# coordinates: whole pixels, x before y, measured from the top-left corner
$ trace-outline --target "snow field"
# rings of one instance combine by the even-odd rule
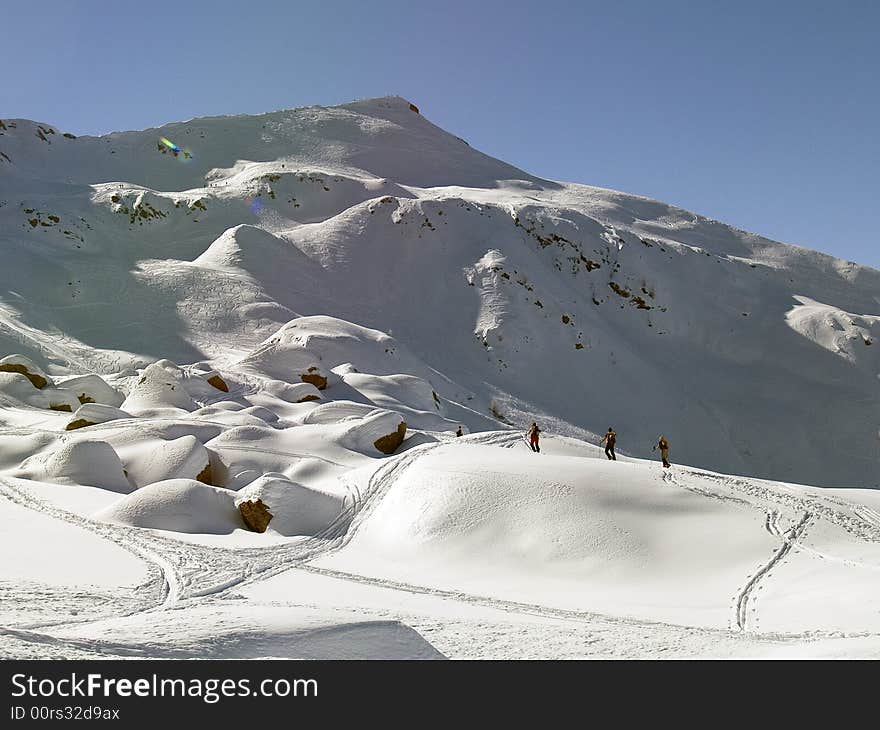
[[[542,180],[483,154],[435,126],[398,97],[248,116],[189,120],[154,130],[69,139],[45,124],[9,119],[0,140],[0,490],[5,517],[0,537],[9,560],[0,573],[0,651],[9,656],[175,656],[395,658],[481,657],[878,655],[880,504],[865,487],[877,486],[877,271],[749,234],[659,202],[598,188]],[[661,431],[671,441],[672,470],[644,460]],[[619,461],[610,464],[595,443],[610,423],[618,432]],[[271,517],[263,532],[252,532],[241,508],[259,501]],[[544,429],[541,455],[531,453],[520,434],[533,419]],[[173,156],[155,141],[161,133],[192,154]]]

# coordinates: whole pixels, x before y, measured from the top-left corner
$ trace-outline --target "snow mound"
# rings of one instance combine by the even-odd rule
[[[305,347],[320,357],[323,364],[330,370],[344,364],[350,364],[358,372],[376,375],[393,375],[404,373],[429,381],[434,372],[402,343],[384,332],[331,316],[315,315],[294,319],[279,330],[276,336]]]
[[[382,376],[359,372],[344,374],[343,381],[352,387],[378,406],[389,408],[407,407],[408,409],[438,413],[441,406],[440,401],[430,383],[421,378],[406,374],[386,375]]]
[[[184,387],[182,374],[176,366],[170,367],[168,361],[159,361],[148,366],[143,372],[121,406],[123,410],[138,415],[164,409],[177,409],[190,412],[196,410],[197,406]]]
[[[136,491],[95,514],[95,519],[138,527],[194,534],[227,534],[244,527],[240,515],[235,506],[232,492],[189,479],[172,479],[151,484]]]
[[[177,376],[188,395],[197,402],[212,402],[229,392],[229,383],[217,371],[199,372],[190,371],[185,373],[181,371]]]
[[[115,420],[131,418],[131,414],[116,408],[98,403],[87,403],[77,408],[67,425],[65,430],[72,430]]]
[[[317,405],[307,414],[302,419],[302,423],[320,425],[333,424],[355,419],[363,418],[376,410],[373,406],[356,402],[344,401],[333,401]]]
[[[139,486],[172,479],[184,478],[211,484],[210,453],[192,434],[172,440],[162,441],[152,447],[145,445],[136,450],[130,450],[126,456],[126,468],[131,479]]]
[[[387,375],[383,376],[354,372],[347,372],[341,375],[343,382],[375,406],[400,413],[412,428],[440,431],[456,430],[458,424],[445,418],[446,409],[440,398],[429,383],[423,379],[412,375]]]
[[[392,412],[351,404],[342,411],[348,415],[340,420],[340,412],[329,418],[317,418],[321,423],[306,423],[285,428],[273,428],[264,424],[232,427],[204,444],[217,457],[212,461],[213,483],[238,490],[267,473],[283,473],[287,478],[311,487],[340,476],[350,469],[360,467],[397,449],[406,433],[406,426],[401,416]]]
[[[74,412],[80,407],[80,401],[74,392],[65,388],[47,387],[39,391],[45,400],[45,407],[52,410],[68,412]]]
[[[270,425],[276,424],[279,420],[278,414],[268,408],[257,405],[247,407],[240,412],[240,414],[254,418]]]
[[[326,426],[337,425],[342,428],[327,431],[338,443],[346,448],[366,455],[375,456],[378,451],[385,454],[393,453],[403,440],[407,425],[403,417],[398,413],[364,404],[348,401],[334,401],[316,406],[301,419],[304,425]]]
[[[243,502],[261,500],[272,515],[268,529],[285,536],[313,536],[329,527],[340,515],[344,508],[345,500],[341,496],[302,485],[289,479],[282,474],[269,473],[259,478],[237,492],[235,502],[237,506]]]
[[[52,383],[52,379],[29,358],[20,354],[13,354],[0,359],[0,372],[14,372],[22,374],[32,383],[35,388],[41,389]]]
[[[0,469],[7,470],[15,470],[21,465],[22,461],[39,453],[56,443],[57,434],[40,430],[32,433],[0,433]]]
[[[311,460],[317,454],[309,449],[311,441],[296,437],[295,429],[279,431],[269,427],[263,422],[253,425],[239,425],[229,428],[205,445],[217,456],[217,467],[213,472],[214,482],[230,489],[239,489],[266,473],[275,472],[285,472],[296,467],[302,460]]]
[[[859,315],[800,296],[793,297],[800,303],[786,313],[786,321],[792,329],[826,350],[872,375],[880,376],[880,347],[870,347],[874,345],[880,345],[880,316],[872,315]]]
[[[263,391],[289,403],[299,403],[323,400],[320,391],[311,383],[302,382],[298,383],[289,383],[273,380],[266,380],[263,387]]]
[[[251,426],[255,426],[262,427],[266,425],[266,421],[258,417],[246,413],[244,407],[240,407],[234,410],[229,408],[219,407],[216,404],[197,409],[190,414],[190,418],[208,421],[217,424],[221,424],[226,427]]]
[[[264,291],[277,301],[283,302],[291,289],[298,291],[314,291],[320,267],[292,243],[281,236],[248,224],[241,224],[225,230],[207,249],[193,261],[192,265],[212,275],[218,271],[227,271],[243,275],[256,283]]]
[[[19,403],[29,405],[38,408],[46,408],[48,402],[44,394],[34,386],[26,376],[17,372],[0,372],[0,394]]]
[[[57,380],[57,384],[65,389],[74,393],[82,404],[94,403],[117,408],[124,402],[124,396],[104,381],[100,376],[93,374],[77,376]]]
[[[30,378],[18,372],[6,371],[0,371],[0,395],[5,396],[16,404],[29,406],[35,408],[72,412],[79,408],[79,401],[71,390],[49,386],[45,386],[41,389],[36,388]]]
[[[339,442],[350,450],[373,456],[378,452],[386,455],[394,453],[403,441],[406,433],[407,424],[399,414],[377,408],[355,422],[353,426],[345,430],[339,438]]]
[[[122,493],[130,493],[134,488],[125,475],[122,463],[113,447],[104,441],[85,440],[65,444],[55,451],[35,455],[25,460],[17,472],[16,476],[39,481],[73,485],[87,485]]]
[[[318,561],[318,565],[345,570],[366,570],[378,577],[471,592],[517,600],[539,596],[542,604],[726,628],[730,619],[730,597],[777,544],[763,527],[767,515],[761,510],[745,510],[739,501],[707,498],[664,481],[661,467],[654,464],[532,454],[526,450],[454,444],[437,447],[413,463],[364,517],[354,518],[351,540],[341,552]]]
[[[301,344],[296,332],[291,330],[290,325],[285,325],[269,338],[258,348],[239,362],[236,367],[240,371],[289,383],[307,382],[320,390],[325,389],[333,376],[324,368],[320,356]]]

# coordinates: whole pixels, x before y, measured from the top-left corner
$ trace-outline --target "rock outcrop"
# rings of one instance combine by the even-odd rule
[[[222,377],[218,374],[214,373],[207,378],[207,382],[212,386],[217,389],[223,392],[230,392],[227,384]]]
[[[381,437],[374,442],[374,446],[382,453],[388,455],[393,454],[402,443],[405,437],[407,427],[406,422],[401,421],[396,431]]]
[[[265,532],[273,516],[261,499],[254,500],[246,500],[239,503],[238,507],[245,525],[249,530],[260,533]]]
[[[313,385],[319,390],[324,390],[327,386],[327,378],[319,373],[318,368],[314,367],[309,367],[308,372],[301,374],[301,380],[306,383]]]

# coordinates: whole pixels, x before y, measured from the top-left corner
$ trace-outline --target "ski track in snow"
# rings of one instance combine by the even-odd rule
[[[769,533],[782,541],[782,545],[776,549],[769,560],[761,566],[749,579],[736,597],[736,606],[735,625],[741,631],[747,631],[749,622],[749,604],[754,592],[764,578],[771,576],[771,571],[781,563],[790,552],[794,543],[803,535],[809,525],[812,515],[805,512],[799,521],[795,525],[782,532],[779,522],[780,515],[778,511],[773,510],[767,513],[765,528]]]
[[[134,605],[122,612],[111,603],[111,610],[97,611],[98,605],[88,607],[89,617],[0,627],[0,634],[22,641],[105,656],[143,656],[147,649],[107,641],[58,637],[45,632],[62,627],[88,624],[115,616],[132,616],[187,607],[206,601],[212,602],[236,599],[235,590],[294,569],[341,580],[413,594],[426,595],[515,614],[634,628],[652,627],[710,635],[724,633],[719,629],[704,628],[528,603],[352,573],[312,565],[315,559],[339,550],[348,544],[375,508],[409,466],[441,444],[424,444],[382,461],[373,472],[363,493],[351,486],[344,508],[333,522],[315,536],[263,548],[231,549],[183,542],[154,531],[105,523],[85,518],[37,498],[6,480],[0,479],[0,495],[14,503],[88,531],[131,552],[149,566],[152,577],[134,590]],[[662,472],[662,482],[707,498],[724,500],[765,512],[764,529],[782,543],[747,580],[736,596],[731,627],[740,632],[754,631],[754,593],[792,551],[801,551],[859,566],[880,568],[821,554],[799,542],[812,522],[825,518],[862,538],[880,542],[880,527],[877,512],[833,499],[801,497],[796,498],[732,477],[725,477],[691,469],[681,470],[690,483],[684,484],[672,470]],[[460,442],[513,449],[522,440],[519,432],[463,436]],[[814,638],[839,634],[812,630],[803,634],[760,634],[767,638]],[[799,509],[801,517],[786,530],[781,527],[782,514],[779,507]],[[11,599],[27,601],[23,596],[12,594]],[[768,508],[761,502],[774,502],[777,507]],[[702,480],[704,487],[693,484],[692,479]],[[844,512],[833,509],[829,504],[843,508]],[[732,495],[737,490],[743,497]]]
[[[155,577],[136,589],[140,597],[137,607],[126,612],[100,612],[98,617],[35,623],[24,626],[0,626],[0,633],[23,640],[95,651],[100,642],[60,639],[33,629],[90,623],[112,616],[128,616],[189,606],[199,599],[222,598],[233,589],[276,575],[293,567],[303,567],[304,563],[330,550],[342,548],[352,537],[358,523],[368,515],[371,502],[380,498],[407,467],[438,444],[429,444],[414,448],[396,457],[384,460],[372,475],[365,495],[352,492],[349,504],[332,523],[317,535],[293,542],[264,548],[229,549],[182,542],[151,531],[130,528],[85,518],[33,496],[0,478],[0,494],[13,503],[86,530],[127,550],[148,564]],[[26,594],[11,595],[11,599],[27,603]],[[112,653],[117,654],[120,647],[114,645]],[[91,606],[89,612],[93,614],[97,606]]]
[[[686,468],[682,471],[688,476],[707,479],[725,491],[715,491],[682,482],[675,477],[673,470],[664,470],[662,476],[664,482],[702,496],[737,503],[749,507],[766,511],[764,527],[767,532],[783,542],[766,563],[762,564],[747,580],[734,599],[734,615],[731,625],[740,631],[746,631],[757,616],[749,616],[753,594],[792,551],[810,554],[822,559],[860,568],[880,570],[880,566],[842,558],[806,546],[800,540],[813,521],[823,518],[861,540],[880,542],[880,515],[866,507],[849,504],[830,496],[812,498],[802,494],[796,497],[777,489],[772,490],[740,478],[714,474],[697,469]],[[779,509],[762,506],[761,502],[769,502],[786,507],[802,515],[796,523],[785,531],[780,526],[781,513]],[[759,501],[755,502],[732,495],[732,490]],[[750,612],[757,613],[753,606]]]
[[[0,478],[0,495],[13,503],[90,532],[113,543],[144,561],[152,574],[150,579],[133,590],[133,608],[116,615],[128,616],[159,608],[166,608],[177,603],[180,591],[178,577],[169,562],[155,551],[149,543],[131,531],[112,524],[90,520],[34,497]],[[36,624],[40,626],[90,622],[94,620],[90,618]],[[28,591],[23,595],[12,596],[26,605],[32,592]],[[88,609],[92,611],[101,609],[101,603]],[[5,632],[7,627],[0,627],[0,633]]]
[[[686,468],[685,473],[720,485],[728,490],[722,495],[730,499],[729,491],[736,491],[747,497],[784,506],[796,513],[809,512],[841,528],[860,541],[880,542],[880,521],[876,512],[865,507],[845,502],[830,495],[810,496],[802,492],[796,495],[789,492],[785,485],[762,486],[761,480],[748,480],[741,478],[716,474],[693,468]]]

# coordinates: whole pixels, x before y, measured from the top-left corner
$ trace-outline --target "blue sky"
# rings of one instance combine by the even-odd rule
[[[544,177],[610,187],[663,200],[758,233],[880,267],[880,237],[874,224],[880,198],[877,165],[880,160],[880,3],[862,0],[756,2],[704,0],[542,2],[329,0],[311,1],[106,3],[89,0],[29,3],[0,0],[4,50],[0,73],[0,117],[27,117],[79,134],[141,128],[202,115],[255,112],[398,93],[416,103],[428,118],[484,151]]]

